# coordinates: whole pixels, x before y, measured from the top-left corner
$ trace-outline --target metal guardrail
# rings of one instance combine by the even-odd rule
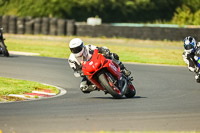
[[[167,27],[174,28],[178,28],[181,26],[174,24],[148,24],[134,23],[111,23],[112,26],[120,26],[135,27]]]

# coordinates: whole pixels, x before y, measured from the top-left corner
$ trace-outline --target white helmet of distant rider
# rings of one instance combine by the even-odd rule
[[[69,44],[69,47],[71,51],[71,53],[73,53],[75,57],[80,57],[85,56],[86,58],[87,54],[86,49],[84,44],[82,40],[78,38],[75,38],[71,40]]]
[[[194,37],[190,36],[189,36],[185,38],[184,41],[184,49],[189,53],[191,53],[195,51],[196,45],[196,41]]]

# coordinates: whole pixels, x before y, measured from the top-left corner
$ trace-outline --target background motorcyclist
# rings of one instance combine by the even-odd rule
[[[3,28],[0,28],[0,55],[2,55],[8,57],[9,55],[9,51],[8,53],[7,47],[4,42],[5,38],[4,40],[3,33]]]
[[[198,48],[199,50],[200,46],[200,43],[197,44],[195,38],[191,36],[187,36],[189,37],[185,37],[184,42],[184,51],[182,57],[183,55],[183,59],[186,64],[188,64],[188,67],[189,71],[194,72],[195,72],[196,75],[195,76],[196,81],[199,83],[200,83],[200,79],[199,68],[197,66],[197,57],[195,55],[197,54],[195,54]]]
[[[69,47],[71,51],[71,53],[69,57],[68,62],[70,66],[74,71],[75,78],[76,77],[83,77],[83,78],[80,84],[80,88],[83,93],[89,93],[92,91],[96,90],[96,86],[92,84],[89,80],[88,81],[85,75],[84,77],[82,70],[82,66],[81,61],[85,61],[90,59],[92,56],[94,50],[97,49],[98,49],[99,53],[101,53],[105,57],[111,59],[117,64],[119,65],[121,70],[125,75],[126,76],[130,76],[131,72],[124,67],[123,63],[119,60],[119,56],[115,53],[111,53],[109,49],[105,47],[99,47],[92,45],[84,45],[83,41],[82,40],[78,38],[75,38],[71,40],[69,44]]]

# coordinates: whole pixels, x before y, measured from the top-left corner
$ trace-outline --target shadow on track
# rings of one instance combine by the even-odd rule
[[[136,96],[132,98],[128,98],[124,97],[120,99],[116,99],[112,97],[90,97],[90,99],[108,99],[119,100],[124,99],[122,100],[127,99],[127,100],[131,99],[135,99],[146,98],[148,97]]]

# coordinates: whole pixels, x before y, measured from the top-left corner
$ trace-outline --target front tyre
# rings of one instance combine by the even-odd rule
[[[122,98],[122,94],[121,93],[118,89],[117,87],[116,89],[114,85],[112,88],[111,84],[112,86],[112,83],[109,83],[109,81],[105,75],[104,73],[101,73],[98,78],[99,78],[99,82],[102,86],[102,87],[108,91],[110,95],[111,94],[113,97],[114,98],[118,99]],[[112,76],[111,74],[110,76]]]
[[[3,55],[7,57],[9,56],[9,55],[8,51],[6,47],[3,43],[4,42],[0,42],[0,49],[1,47],[0,51],[1,50]]]
[[[135,88],[132,84],[133,83],[129,82],[128,85],[127,91],[125,95],[127,98],[133,98],[134,97],[136,93],[136,89]]]

